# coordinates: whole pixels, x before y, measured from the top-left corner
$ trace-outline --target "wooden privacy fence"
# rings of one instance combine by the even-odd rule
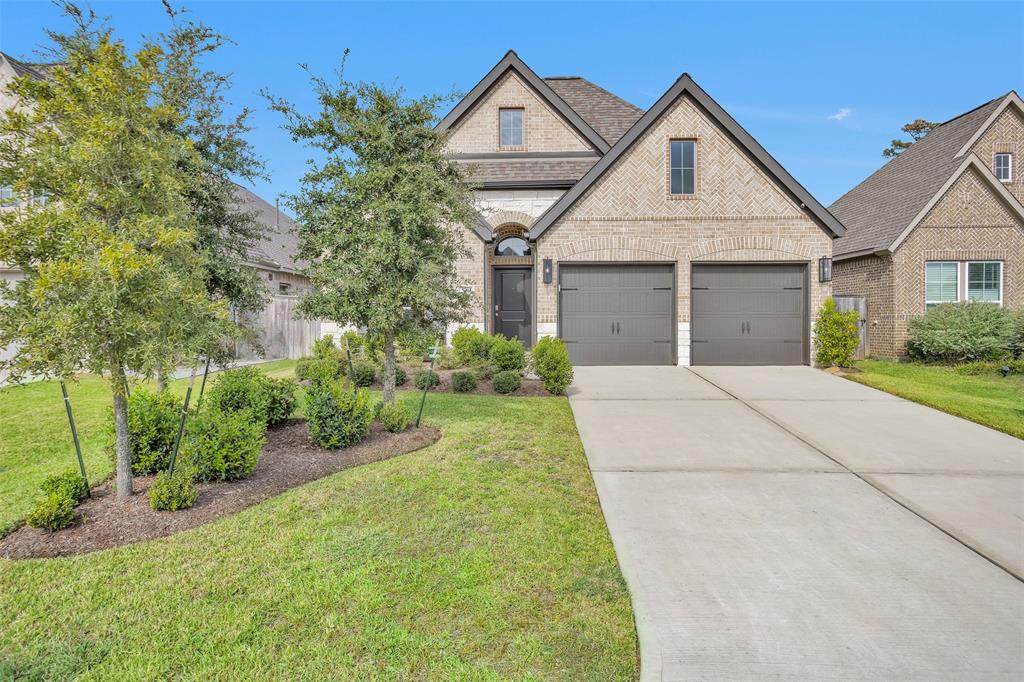
[[[836,305],[837,311],[844,312],[855,310],[859,313],[860,342],[855,352],[854,359],[861,360],[865,359],[870,352],[867,318],[867,305],[866,298],[862,296],[857,296],[835,295],[833,299]]]
[[[251,325],[260,332],[265,357],[269,359],[298,358],[310,354],[313,342],[321,337],[321,321],[300,319],[295,317],[299,296],[275,295],[264,309],[250,320]],[[253,359],[259,356],[255,350],[247,344],[240,344],[236,349],[236,358],[241,359]]]

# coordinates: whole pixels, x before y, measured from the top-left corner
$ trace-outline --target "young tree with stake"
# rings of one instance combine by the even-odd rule
[[[149,40],[134,54],[71,4],[65,9],[77,26],[71,34],[49,33],[58,65],[47,80],[16,79],[10,90],[29,105],[7,113],[0,121],[0,181],[21,194],[46,193],[50,202],[0,214],[0,261],[18,266],[26,276],[0,290],[8,305],[0,306],[0,346],[18,344],[14,357],[2,363],[15,381],[30,374],[64,378],[84,369],[108,377],[113,394],[117,495],[132,494],[125,385],[128,373],[150,374],[166,365],[167,357],[196,357],[201,341],[223,333],[228,320],[226,302],[210,300],[205,283],[206,257],[198,245],[198,229],[188,199],[197,179],[189,170],[202,165],[192,142],[178,133],[182,114],[161,96],[165,51]]]
[[[344,80],[344,58],[336,82],[310,76],[321,109],[312,115],[299,112],[292,104],[268,95],[272,108],[284,114],[291,138],[318,150],[321,161],[310,161],[298,195],[289,198],[298,223],[300,254],[311,263],[305,271],[315,288],[299,303],[302,315],[363,327],[384,341],[384,402],[395,401],[396,337],[405,330],[463,320],[473,296],[455,272],[455,261],[466,251],[456,226],[468,224],[473,215],[470,192],[456,163],[445,155],[446,134],[435,129],[438,107],[451,97],[430,96],[409,100],[402,91],[371,83],[355,83]]]

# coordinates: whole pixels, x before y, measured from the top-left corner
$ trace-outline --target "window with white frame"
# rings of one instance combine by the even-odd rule
[[[955,302],[959,300],[959,262],[927,262],[926,266],[925,289],[926,309],[930,309],[942,303]]]
[[[925,263],[925,302],[926,310],[943,303],[952,303],[964,301],[980,301],[1002,305],[1003,282],[1002,277],[1002,263],[998,261],[937,261]]]
[[[966,284],[966,299],[972,301],[983,301],[1002,304],[1002,262],[969,262],[965,264],[967,273]]]
[[[670,191],[672,195],[678,195],[682,196],[695,194],[695,150],[696,142],[692,140],[671,140],[670,145]]]
[[[997,178],[1003,182],[1012,182],[1013,174],[1013,155],[1010,153],[996,153],[994,161],[994,171]]]
[[[499,128],[500,146],[523,146],[523,118],[524,110],[520,108],[503,108],[499,110]]]

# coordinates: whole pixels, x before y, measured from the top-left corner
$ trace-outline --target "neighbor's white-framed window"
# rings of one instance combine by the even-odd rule
[[[994,162],[994,171],[998,180],[1007,183],[1012,182],[1013,178],[1013,154],[1007,152],[995,153]]]
[[[524,142],[523,127],[524,109],[520,108],[499,108],[499,146],[508,147],[523,146]]]
[[[978,301],[989,302],[1001,306],[1003,301],[1003,263],[999,261],[930,261],[925,264],[925,309],[929,310],[939,304],[967,301]]]
[[[998,261],[978,261],[965,263],[966,275],[966,300],[973,301],[983,301],[1002,305],[1003,292],[1002,271],[1002,263]]]
[[[670,140],[670,193],[675,196],[690,196],[696,194],[696,140]]]
[[[959,263],[954,261],[944,262],[937,261],[925,263],[925,306],[927,311],[939,304],[957,302],[959,298]]]

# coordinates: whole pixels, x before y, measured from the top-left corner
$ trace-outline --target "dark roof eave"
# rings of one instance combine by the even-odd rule
[[[820,226],[834,238],[841,237],[845,232],[844,226],[800,184],[716,102],[692,80],[688,73],[684,73],[673,85],[572,188],[540,216],[530,231],[530,240],[536,240],[576,203],[582,196],[682,95],[689,94],[721,128],[725,130],[750,156],[781,183],[803,210],[807,210]]]

